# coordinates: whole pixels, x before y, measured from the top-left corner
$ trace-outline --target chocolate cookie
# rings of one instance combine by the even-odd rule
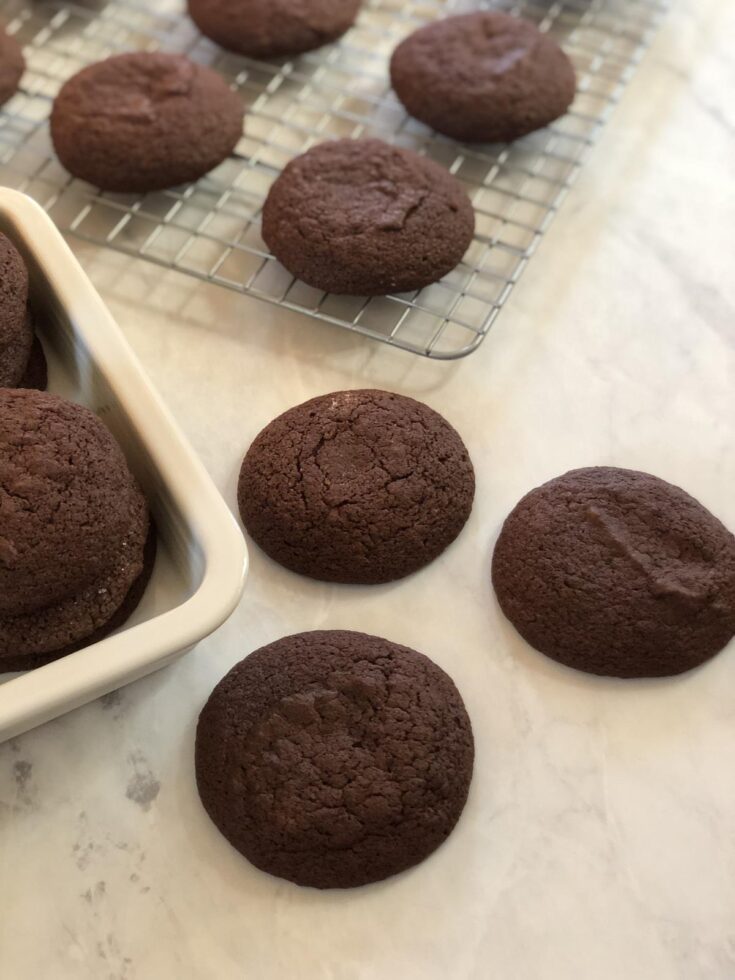
[[[19,83],[25,69],[25,61],[22,50],[17,40],[0,27],[0,106],[12,97],[18,89]]]
[[[4,234],[0,234],[0,387],[14,387],[22,378],[29,359],[33,337],[32,326],[27,315],[28,285],[28,274],[24,261],[13,244]]]
[[[460,183],[439,165],[410,151],[373,139],[346,139],[322,143],[290,162],[271,188],[263,208],[262,233],[264,241],[287,270],[310,285],[328,292],[362,295],[378,295],[416,290],[440,279],[460,262],[474,234],[474,210]]]
[[[127,550],[131,529],[140,523],[141,496],[122,453],[107,428],[88,410],[52,395],[30,390],[0,390],[0,616],[22,616],[71,599],[107,577]]]
[[[379,390],[340,391],[312,399],[280,415],[256,437],[242,464],[238,489],[239,509],[248,532],[270,557],[291,570],[321,580],[349,583],[382,583],[404,577],[434,560],[456,538],[470,514],[474,493],[474,471],[461,437],[438,413],[410,398]]]
[[[203,34],[226,49],[250,56],[265,58],[297,54],[318,48],[341,37],[353,23],[361,5],[361,0],[188,0],[189,14]]]
[[[126,622],[138,606],[148,584],[155,564],[156,548],[156,532],[143,505],[139,510],[139,519],[132,528],[124,549],[108,574],[78,595],[31,614],[12,616],[0,615],[0,673],[35,669],[103,639]]]
[[[735,538],[710,512],[679,488],[646,473],[607,467],[595,467],[572,471],[528,493],[506,519],[493,556],[492,579],[502,611],[532,646],[559,662],[591,673],[624,677],[650,677],[677,674],[698,666],[713,656],[735,635]]]
[[[66,82],[55,100],[51,116],[51,135],[58,157],[71,174],[108,191],[143,192],[161,189],[196,180],[222,162],[231,153],[242,135],[243,107],[240,98],[217,73],[180,55],[139,52],[115,56],[87,67]]]
[[[464,808],[471,778],[474,752],[471,725],[460,696],[449,676],[424,655],[377,637],[345,631],[319,631],[286,637],[258,650],[234,667],[216,687],[200,715],[196,738],[196,777],[201,799],[209,815],[230,843],[258,868],[301,885],[323,888],[358,886],[383,879],[421,862],[447,838]]]
[[[476,12],[436,21],[414,32],[395,49],[390,64],[391,81],[397,96],[410,114],[439,132],[462,141],[509,142],[546,125],[565,113],[575,96],[576,80],[572,64],[556,42],[528,21],[498,12]]]

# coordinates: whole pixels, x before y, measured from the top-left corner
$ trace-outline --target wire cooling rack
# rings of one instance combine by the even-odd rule
[[[25,47],[28,68],[19,93],[0,110],[0,182],[29,193],[47,209],[63,231],[262,299],[427,357],[451,359],[473,352],[484,338],[575,178],[589,148],[636,66],[667,4],[667,0],[503,0],[468,5],[505,10],[532,20],[562,43],[578,73],[578,94],[571,111],[550,127],[509,145],[464,146],[441,136],[407,116],[390,89],[386,64],[395,45],[420,24],[468,8],[464,0],[367,0],[356,24],[340,42],[296,59],[261,62],[225,53],[198,34],[177,0],[81,0],[77,3],[0,1],[0,16]],[[464,184],[476,208],[476,236],[462,263],[438,283],[415,293],[368,299],[324,294],[295,279],[268,253],[260,234],[260,212],[268,188],[288,161],[318,141],[369,134],[418,151],[444,165]],[[85,65],[122,50],[175,50],[216,68],[241,92],[246,108],[245,134],[230,159],[194,185],[142,196],[101,193],[68,175],[53,157],[46,120],[59,85]]]

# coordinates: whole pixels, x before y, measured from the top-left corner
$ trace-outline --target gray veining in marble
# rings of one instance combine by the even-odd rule
[[[683,485],[735,529],[735,154],[733,150],[735,5],[729,0],[674,0],[671,13],[523,280],[481,350],[461,363],[433,364],[258,304],[80,244],[74,246],[159,389],[233,508],[239,457],[262,425],[288,406],[325,390],[373,384],[419,397],[446,414],[466,438],[478,475],[477,506],[461,538],[434,566],[401,583],[364,590],[307,582],[280,570],[253,548],[251,578],[239,611],[220,631],[177,665],[0,747],[0,847],[3,899],[0,920],[0,976],[5,980],[281,980],[733,980],[735,964],[735,644],[701,671],[672,680],[624,683],[573,674],[529,650],[502,618],[489,588],[489,553],[504,516],[526,489],[573,466],[608,463],[645,469]],[[451,673],[466,699],[477,737],[477,770],[466,810],[452,838],[424,865],[388,882],[346,894],[302,890],[259,873],[236,855],[209,823],[195,796],[192,751],[196,715],[212,686],[243,654],[281,635],[315,626],[372,630],[423,650]]]

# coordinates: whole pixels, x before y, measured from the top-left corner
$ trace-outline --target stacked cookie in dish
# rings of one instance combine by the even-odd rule
[[[37,388],[43,390],[46,386],[46,363],[42,348],[34,333],[32,316],[28,300],[28,271],[22,258],[15,247],[5,235],[0,234],[0,388]]]
[[[139,601],[153,566],[155,545],[147,503],[113,437],[96,416],[87,409],[47,393],[0,388],[0,671],[21,670],[40,666],[104,637],[127,618]]]

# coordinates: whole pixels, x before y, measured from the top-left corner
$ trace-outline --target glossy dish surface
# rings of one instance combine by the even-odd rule
[[[89,407],[113,433],[148,498],[159,534],[159,551],[152,578],[138,609],[119,631],[101,641],[27,674],[3,676],[0,686],[0,740],[11,737],[157,669],[189,649],[227,620],[242,595],[247,567],[247,551],[242,534],[216,488],[147,379],[123,335],[45,211],[23,194],[0,188],[0,229],[11,238],[29,266],[31,298],[38,332],[49,362],[49,391]]]

